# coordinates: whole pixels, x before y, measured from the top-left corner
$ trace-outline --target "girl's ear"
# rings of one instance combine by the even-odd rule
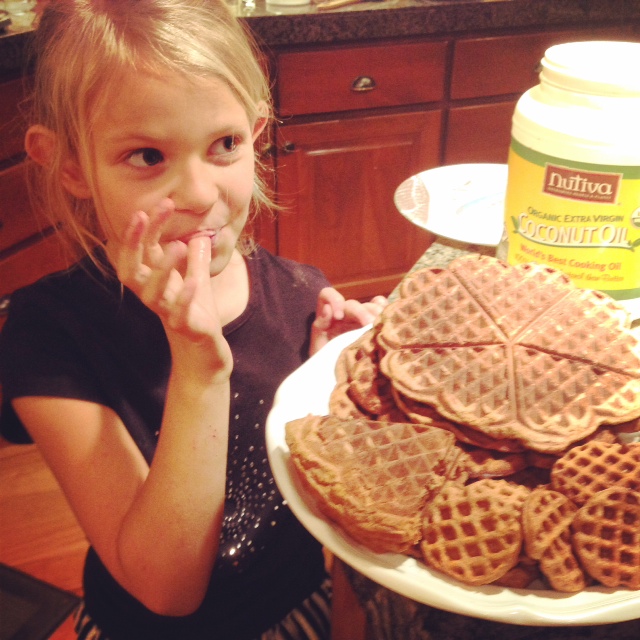
[[[258,104],[258,116],[254,124],[253,129],[253,141],[255,142],[260,135],[264,129],[268,121],[268,105],[263,101]]]
[[[49,129],[41,125],[32,125],[27,131],[25,138],[25,146],[27,153],[31,159],[41,166],[49,165],[53,160],[56,143],[56,134]]]
[[[32,125],[27,131],[25,138],[25,148],[29,157],[38,164],[45,167],[52,164],[56,155],[57,136],[53,131],[41,125]],[[84,199],[91,197],[91,192],[87,184],[80,166],[77,161],[69,159],[62,162],[61,182],[67,191],[77,198]]]

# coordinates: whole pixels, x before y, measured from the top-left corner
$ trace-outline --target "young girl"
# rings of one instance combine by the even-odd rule
[[[321,549],[292,516],[274,484],[265,452],[264,425],[276,388],[285,377],[336,333],[371,322],[385,301],[380,298],[364,305],[343,299],[316,269],[273,256],[258,246],[244,252],[243,230],[250,212],[264,198],[255,177],[253,144],[269,121],[268,87],[245,33],[221,2],[210,0],[61,0],[49,3],[37,32],[37,70],[32,119],[25,148],[38,171],[35,195],[66,234],[89,254],[77,265],[15,293],[0,344],[3,393],[2,430],[10,439],[32,437],[54,472],[90,542],[84,575],[84,605],[77,622],[81,638],[164,639],[327,638],[329,589]]]

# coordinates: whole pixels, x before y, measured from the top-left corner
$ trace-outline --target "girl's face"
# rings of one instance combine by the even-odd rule
[[[97,114],[92,132],[95,201],[98,214],[108,243],[117,243],[122,240],[135,212],[141,210],[152,215],[159,202],[168,197],[174,202],[175,210],[163,227],[161,244],[177,240],[186,242],[196,234],[211,237],[212,249],[211,276],[217,275],[228,263],[247,218],[254,185],[254,159],[253,142],[263,128],[263,121],[250,122],[247,113],[225,83],[217,79],[186,80],[176,75],[161,77],[129,73],[111,94]]]

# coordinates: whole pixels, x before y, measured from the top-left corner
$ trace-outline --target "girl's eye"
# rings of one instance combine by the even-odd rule
[[[240,137],[235,135],[229,135],[218,140],[212,145],[211,150],[212,155],[223,156],[229,155],[237,151],[242,141]]]
[[[130,155],[128,160],[133,166],[140,167],[148,167],[155,166],[164,160],[163,155],[159,150],[152,148],[143,148],[145,149],[140,149],[134,152]]]
[[[239,141],[237,137],[233,136],[228,136],[223,139],[223,144],[225,149],[229,152],[234,151],[238,146]]]

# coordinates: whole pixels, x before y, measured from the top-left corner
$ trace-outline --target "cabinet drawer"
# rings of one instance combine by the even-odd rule
[[[0,172],[0,252],[40,232],[42,228],[31,211],[25,179],[25,165],[22,163]]]
[[[279,115],[294,115],[385,107],[439,101],[443,98],[447,42],[439,41],[328,49],[279,54],[277,65],[277,86],[279,101]]]
[[[461,99],[506,94],[522,93],[538,83],[538,72],[539,64],[547,48],[553,45],[568,42],[607,38],[620,39],[620,28],[616,27],[585,30],[575,30],[460,40],[455,45],[451,90],[451,99]]]

